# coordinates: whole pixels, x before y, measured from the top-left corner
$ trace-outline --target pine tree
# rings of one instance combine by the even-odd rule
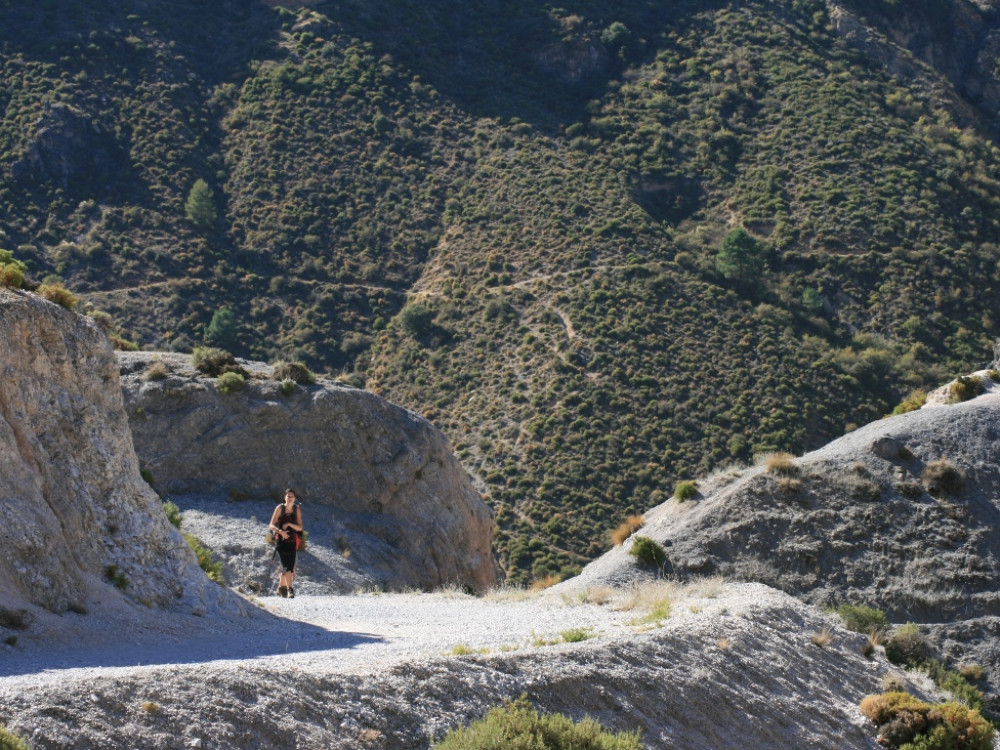
[[[213,191],[203,179],[198,179],[192,187],[185,205],[187,218],[198,228],[202,230],[207,230],[213,227],[218,217],[215,205]]]

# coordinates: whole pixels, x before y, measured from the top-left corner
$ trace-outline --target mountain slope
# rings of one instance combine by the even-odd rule
[[[997,333],[1000,186],[989,66],[977,62],[977,91],[955,89],[954,70],[933,67],[943,48],[984,60],[998,23],[992,9],[956,1],[865,9],[867,26],[849,9],[808,0],[783,3],[578,3],[555,10],[522,3],[322,2],[273,8],[250,2],[37,3],[29,7],[2,1],[4,70],[0,94],[0,243],[29,264],[35,277],[58,273],[90,306],[113,314],[119,338],[185,351],[206,341],[259,360],[302,359],[426,415],[447,433],[498,513],[500,559],[515,581],[568,573],[606,548],[605,533],[624,517],[669,497],[675,481],[775,448],[801,452],[887,412],[912,390],[982,364]],[[733,275],[715,264],[722,241],[737,225],[749,229],[761,274]],[[197,178],[209,185],[216,221],[190,222],[185,205]],[[981,36],[936,35],[942,16],[957,30],[978,21]],[[225,327],[215,316],[225,307],[236,323]]]

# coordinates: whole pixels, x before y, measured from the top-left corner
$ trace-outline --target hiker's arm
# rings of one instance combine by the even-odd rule
[[[304,529],[302,519],[301,509],[296,508],[295,515],[295,523],[290,523],[286,524],[286,528],[290,528],[299,532],[302,532]]]
[[[271,520],[269,524],[269,530],[276,533],[282,533],[282,530],[278,528],[276,524],[279,514],[280,506],[273,512]]]

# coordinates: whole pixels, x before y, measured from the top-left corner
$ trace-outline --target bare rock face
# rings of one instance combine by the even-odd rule
[[[240,609],[236,596],[206,579],[188,545],[166,519],[158,497],[141,478],[124,411],[116,361],[108,341],[90,320],[32,294],[0,288],[0,506],[4,510],[0,531],[0,600],[3,608],[30,619],[35,606],[54,613],[87,611],[95,600],[118,601],[123,597],[153,607],[171,607],[203,614],[220,608],[234,610]]]
[[[328,381],[283,390],[265,365],[243,362],[253,375],[241,391],[223,394],[214,380],[195,371],[187,354],[121,353],[122,379],[136,452],[158,491],[169,496],[209,496],[241,499],[228,513],[256,518],[261,540],[266,522],[286,486],[294,488],[303,504],[311,554],[325,558],[312,564],[313,581],[327,575],[327,591],[353,590],[356,580],[385,589],[428,588],[451,584],[482,590],[497,583],[492,554],[493,516],[460,465],[444,435],[425,420],[373,394]],[[151,380],[145,372],[154,361],[167,376]],[[346,561],[360,578],[345,576],[334,569]]]

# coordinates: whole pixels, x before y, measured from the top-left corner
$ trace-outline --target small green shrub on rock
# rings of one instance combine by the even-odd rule
[[[486,716],[468,727],[452,730],[439,742],[433,746],[434,750],[491,750],[502,748],[513,750],[642,750],[639,732],[609,733],[595,720],[588,717],[577,723],[563,714],[539,714],[523,694],[518,700],[490,710]]]
[[[217,377],[226,372],[235,372],[245,377],[247,376],[246,370],[240,365],[232,354],[224,350],[212,347],[196,347],[192,353],[192,363],[195,368],[208,376]]]
[[[274,365],[272,378],[280,381],[291,380],[298,384],[306,385],[316,383],[316,376],[309,370],[307,366],[299,362],[279,362]]]
[[[835,608],[835,612],[842,618],[845,627],[849,630],[863,634],[878,633],[884,632],[888,627],[889,623],[887,615],[883,611],[862,605],[843,604]]]
[[[910,666],[918,665],[926,659],[929,653],[928,643],[917,625],[913,623],[908,623],[897,628],[891,635],[886,643],[885,648],[887,658],[895,664]]]
[[[980,378],[976,376],[960,376],[949,386],[949,401],[952,403],[958,403],[970,400],[984,393],[985,387]]]
[[[185,540],[196,556],[199,565],[206,574],[209,579],[219,584],[224,584],[222,569],[222,563],[215,560],[212,551],[203,545],[197,538],[190,534],[182,531],[181,533]]]
[[[698,492],[696,482],[688,480],[684,480],[677,483],[674,490],[674,495],[681,503],[696,496]]]
[[[38,294],[49,301],[56,303],[68,310],[73,310],[77,303],[77,298],[61,284],[54,283],[40,285],[37,290]]]
[[[245,385],[245,379],[241,374],[234,372],[223,372],[216,380],[216,384],[219,391],[224,394],[229,394],[241,390]]]
[[[637,536],[628,552],[637,559],[640,563],[660,567],[666,562],[667,556],[663,547],[657,542],[649,537],[641,536]]]
[[[30,750],[30,746],[27,741],[12,732],[4,725],[0,723],[0,750]]]

